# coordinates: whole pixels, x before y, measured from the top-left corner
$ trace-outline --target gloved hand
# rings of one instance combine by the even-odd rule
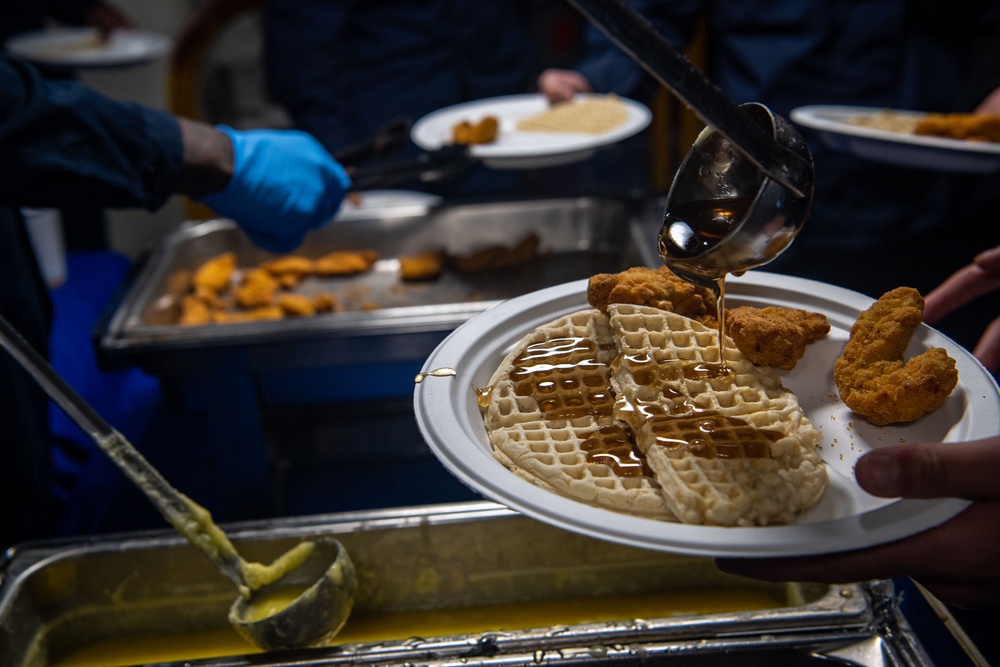
[[[229,137],[233,145],[234,165],[232,177],[224,190],[205,197],[201,200],[221,215],[231,218],[244,230],[255,244],[276,252],[288,252],[298,246],[307,232],[330,221],[337,212],[350,184],[350,179],[343,167],[333,159],[321,144],[309,134],[292,130],[257,130],[239,131],[221,125],[218,129]]]

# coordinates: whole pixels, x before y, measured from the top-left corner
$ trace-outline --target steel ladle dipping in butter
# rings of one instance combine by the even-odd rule
[[[4,318],[0,316],[0,343],[46,392],[128,477],[181,535],[208,557],[236,585],[240,595],[229,610],[229,621],[238,632],[254,645],[266,649],[306,647],[321,642],[340,631],[352,609],[357,582],[353,564],[343,546],[334,539],[321,537],[298,544],[269,565],[245,561],[239,554],[224,532],[213,522],[209,512],[172,487],[148,461],[68,385]]]

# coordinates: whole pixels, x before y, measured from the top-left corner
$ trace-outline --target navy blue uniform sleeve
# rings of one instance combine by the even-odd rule
[[[644,69],[594,26],[588,25],[586,33],[586,55],[576,69],[589,81],[595,92],[610,93],[634,97],[642,86],[650,80]],[[682,51],[690,39],[697,18],[703,7],[703,0],[632,0],[631,6],[652,24],[659,34],[669,41],[677,50]]]
[[[170,114],[128,102],[110,99],[78,83],[70,81],[47,81],[31,66],[19,60],[3,57],[0,61],[0,206],[68,207],[82,202],[99,207],[142,207],[154,209],[162,205],[171,193],[181,169],[183,154],[179,124]]]

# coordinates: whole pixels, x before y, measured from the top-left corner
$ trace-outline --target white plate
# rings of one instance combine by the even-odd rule
[[[851,124],[850,119],[856,115],[877,113],[885,109],[863,107],[818,105],[795,108],[790,115],[792,120],[806,127],[820,131],[822,139],[831,148],[867,159],[895,165],[961,173],[990,173],[1000,170],[1000,143],[967,141],[894,132]],[[902,116],[924,116],[923,112],[895,111]]]
[[[753,271],[740,278],[727,278],[727,305],[776,306],[802,308],[826,314],[833,328],[827,337],[810,345],[805,356],[792,371],[782,373],[783,384],[796,393],[806,414],[824,436],[820,452],[828,465],[830,482],[820,502],[788,526],[733,528],[683,525],[632,516],[593,507],[543,490],[515,476],[494,459],[472,387],[484,387],[504,356],[528,332],[563,315],[586,307],[586,280],[561,285],[503,302],[466,322],[441,343],[425,363],[424,372],[445,368],[456,369],[456,376],[428,376],[415,389],[415,413],[421,431],[434,453],[455,476],[484,496],[540,520],[580,533],[635,546],[698,555],[744,557],[804,555],[849,550],[902,538],[941,523],[969,504],[958,499],[904,500],[875,498],[862,491],[853,478],[853,465],[862,454],[878,447],[906,441],[961,441],[996,435],[1000,430],[1000,393],[991,375],[964,349],[929,327],[921,326],[907,351],[908,356],[932,346],[944,347],[957,362],[961,382],[942,407],[909,426],[874,427],[848,410],[840,400],[831,373],[859,313],[873,302],[861,294],[809,280]]]
[[[651,111],[641,103],[625,98],[618,98],[627,106],[628,115],[625,123],[606,132],[598,134],[555,132],[521,132],[516,129],[517,121],[545,111],[550,106],[542,94],[526,94],[485,99],[444,108],[428,114],[415,123],[411,130],[411,137],[416,144],[426,150],[434,150],[451,143],[453,127],[461,121],[477,122],[490,114],[499,120],[499,133],[496,142],[471,146],[470,153],[492,168],[505,169],[520,169],[553,166],[582,160],[592,155],[599,147],[620,141],[637,133],[650,124]]]
[[[389,211],[401,214],[423,214],[429,209],[440,204],[443,198],[434,194],[416,191],[388,189],[384,190],[370,190],[357,193],[359,197],[357,202],[351,199],[346,199],[336,217],[340,219],[367,217],[377,212],[382,213]]]
[[[131,66],[145,63],[164,56],[170,51],[170,41],[167,37],[153,33],[135,30],[120,30],[112,32],[106,41],[101,40],[96,28],[60,28],[24,34],[13,38],[7,42],[6,48],[12,54],[40,64],[74,68],[102,68]]]

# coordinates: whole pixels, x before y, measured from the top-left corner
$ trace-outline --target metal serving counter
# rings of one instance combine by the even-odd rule
[[[88,649],[116,645],[117,665],[157,662],[194,667],[376,665],[683,665],[791,666],[829,664],[906,667],[934,665],[900,610],[891,581],[839,586],[763,583],[722,574],[711,560],[639,550],[571,533],[523,517],[489,502],[392,509],[234,525],[227,530],[246,558],[268,562],[304,537],[332,534],[347,547],[359,574],[359,591],[351,618],[333,645],[298,651],[260,654],[224,638],[227,631],[226,611],[236,594],[230,583],[198,552],[170,532],[124,535],[67,543],[40,543],[16,548],[0,566],[0,657],[4,666],[23,667],[82,664]],[[225,644],[204,653],[205,635]],[[650,596],[661,596],[658,610],[642,606]],[[582,609],[605,613],[599,619],[587,618]],[[156,639],[157,654],[143,653]],[[531,610],[530,622],[516,612]],[[968,664],[957,655],[950,665]]]
[[[395,420],[397,437],[384,439],[379,446],[426,450],[414,424],[410,402],[414,377],[437,344],[459,324],[504,299],[544,287],[644,263],[642,251],[655,252],[655,240],[637,223],[641,207],[627,201],[582,198],[446,205],[437,207],[405,206],[359,211],[310,234],[296,253],[313,259],[334,250],[375,249],[381,258],[370,271],[350,277],[308,279],[295,289],[301,293],[331,292],[347,307],[345,311],[305,318],[194,326],[176,325],[181,298],[189,289],[192,273],[207,260],[223,252],[233,251],[242,270],[273,256],[253,246],[230,220],[216,220],[184,226],[155,249],[97,334],[98,354],[104,366],[137,366],[158,377],[168,399],[180,412],[203,415],[207,426],[204,441],[187,445],[223,463],[229,473],[221,479],[229,520],[268,516],[261,504],[271,480],[268,467],[269,447],[262,425],[265,412],[308,406],[298,424],[311,422],[328,431],[342,431],[342,425],[324,426],[324,416],[357,411],[354,404],[373,401],[399,413],[380,411],[378,420]],[[437,280],[409,284],[399,279],[399,257],[430,251],[466,257],[488,247],[511,247],[530,234],[538,237],[537,251],[519,263],[476,273],[445,270]]]

